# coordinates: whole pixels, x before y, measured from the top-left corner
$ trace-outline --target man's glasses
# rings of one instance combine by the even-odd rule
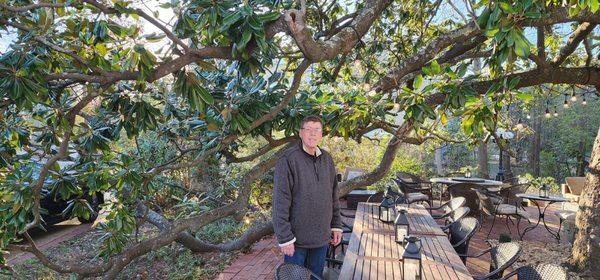
[[[300,128],[308,132],[313,133],[322,133],[322,129],[320,128],[311,129],[307,128]]]

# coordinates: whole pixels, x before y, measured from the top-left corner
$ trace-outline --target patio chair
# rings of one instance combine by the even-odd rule
[[[472,255],[463,255],[459,254],[459,256],[467,258],[478,258],[487,253],[490,253],[491,260],[490,264],[489,273],[483,276],[474,276],[473,278],[477,280],[482,279],[500,279],[505,269],[511,266],[519,257],[522,251],[521,245],[515,242],[511,242],[507,243],[500,243],[495,246],[493,246],[478,254]]]
[[[441,214],[432,214],[432,217],[436,219],[443,219],[449,217],[452,213],[455,210],[465,205],[466,201],[467,200],[463,197],[456,197],[446,202],[438,207],[430,207],[427,209],[431,211],[434,210],[440,210],[444,212]]]
[[[283,263],[277,267],[275,275],[275,280],[309,280],[313,279],[324,280],[311,272],[308,268],[294,264],[288,263]]]
[[[479,201],[480,217],[480,221],[483,222],[483,215],[492,216],[492,224],[486,237],[486,239],[490,235],[495,224],[496,218],[498,216],[504,217],[506,220],[507,226],[511,235],[510,227],[508,223],[509,221],[514,224],[510,218],[515,218],[517,221],[517,233],[519,232],[519,228],[520,220],[524,217],[528,222],[527,216],[525,211],[521,209],[514,205],[508,204],[503,203],[495,204],[490,197],[494,195],[478,190],[474,191],[478,197]]]
[[[526,193],[529,188],[531,187],[531,183],[518,183],[520,184],[515,184],[503,186],[501,187],[499,195],[509,201],[514,201],[517,207],[522,208],[520,209],[526,210],[523,206],[523,199],[517,196],[517,194],[519,194]]]
[[[459,183],[453,184],[448,186],[448,191],[450,195],[451,199],[457,197],[464,197],[466,200],[465,206],[467,206],[474,211],[477,211],[478,209],[477,201],[478,199],[474,191],[480,187],[472,183],[464,183]]]
[[[565,184],[561,184],[561,191],[562,195],[570,201],[573,202],[578,202],[582,191],[585,185],[586,179],[586,177],[566,177],[565,180]]]
[[[566,210],[558,210],[554,212],[554,215],[558,217],[559,219],[559,224],[558,231],[560,234],[563,223],[567,220],[571,220],[574,223],[576,216],[577,212],[576,211]],[[558,241],[560,242],[560,238]]]
[[[445,223],[446,225],[441,227],[441,228],[444,232],[448,233],[451,226],[467,216],[468,215],[470,211],[469,207],[463,206],[464,207],[460,207],[453,211],[452,212],[450,216],[446,218]]]
[[[403,195],[405,196],[406,203],[410,204],[418,202],[426,202],[431,208],[432,204],[433,195],[432,191],[431,182],[423,180],[416,176],[412,174],[404,172],[398,172],[393,180],[395,181]]]
[[[450,234],[450,242],[454,248],[457,254],[467,254],[470,240],[475,234],[478,230],[480,226],[479,222],[476,218],[472,217],[466,217],[459,220],[451,225],[449,230]],[[466,257],[461,257],[464,263],[466,263]]]
[[[549,264],[540,264],[533,266],[523,266],[509,273],[501,279],[507,280],[516,275],[519,280],[567,280],[568,278],[567,273],[563,267],[557,265]]]

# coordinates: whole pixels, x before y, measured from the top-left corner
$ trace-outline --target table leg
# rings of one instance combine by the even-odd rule
[[[553,201],[549,201],[543,211],[542,216],[543,223],[546,229],[552,236],[556,238],[558,243],[560,243],[560,231],[555,231],[557,232],[552,231],[548,226],[545,221],[545,214],[546,210],[550,205],[554,203]]]
[[[530,201],[534,203],[536,206],[538,210],[538,219],[535,225],[532,225],[525,228],[523,232],[520,236],[520,239],[523,240],[524,235],[528,232],[532,230],[537,227],[542,219],[544,214],[543,214],[541,209],[539,203],[535,200],[530,199]]]

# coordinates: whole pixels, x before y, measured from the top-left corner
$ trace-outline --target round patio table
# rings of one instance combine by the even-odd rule
[[[533,194],[521,193],[523,194],[516,194],[517,197],[530,200],[535,204],[538,210],[538,219],[535,225],[532,225],[524,229],[523,233],[519,235],[522,241],[523,237],[527,232],[532,230],[537,227],[542,220],[544,226],[549,233],[556,238],[560,244],[560,232],[551,230],[546,223],[545,218],[545,213],[548,207],[552,204],[558,202],[564,202],[568,201],[565,197],[551,196],[544,197],[539,195]],[[539,202],[547,202],[545,206],[542,211]]]
[[[495,193],[500,193],[501,187],[504,183],[500,181],[490,180],[479,178],[473,177],[469,178],[461,177],[439,177],[437,178],[430,178],[430,182],[434,183],[443,184],[448,186],[459,183],[469,183],[484,187],[490,192]],[[441,200],[441,194],[440,196],[440,202]]]
[[[450,189],[452,185],[460,183],[467,183],[475,185],[479,187],[487,189],[490,192],[496,193],[500,192],[500,186],[504,184],[501,181],[489,180],[481,178],[472,177],[468,178],[464,177],[440,177],[436,178],[432,178],[428,181],[434,183],[448,186]],[[470,213],[474,215],[478,214],[479,210],[477,205],[477,197],[473,190],[469,195],[465,195],[465,198],[467,198],[467,205],[470,209]],[[441,204],[443,190],[440,194],[440,202]]]

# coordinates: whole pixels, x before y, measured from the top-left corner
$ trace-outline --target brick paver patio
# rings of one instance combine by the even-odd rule
[[[254,279],[258,280],[263,279],[274,279],[274,272],[276,267],[281,263],[283,258],[277,246],[277,241],[271,236],[255,244],[249,254],[240,254],[236,260],[218,276],[218,280],[239,279]],[[491,218],[488,218],[483,224],[481,230],[475,235],[470,244],[469,252],[473,253],[485,250],[488,246],[485,239],[491,225]],[[542,223],[538,227],[526,234],[523,241],[536,242],[550,244],[556,244],[556,239],[547,232]],[[473,275],[483,275],[487,273],[489,268],[489,254],[485,254],[483,258],[479,259],[468,258],[467,267]],[[504,219],[497,219],[492,232],[488,238],[497,240],[501,233],[509,233],[508,227]],[[554,211],[560,208],[560,204],[550,206],[546,214],[546,218],[549,226],[555,231],[558,227],[559,219],[553,215]],[[526,207],[530,218],[533,222],[537,221],[537,208],[533,207]],[[518,239],[516,232],[516,226],[509,223],[513,241]],[[521,230],[529,224],[525,221],[520,224]],[[561,243],[566,243],[566,238],[561,237]]]

